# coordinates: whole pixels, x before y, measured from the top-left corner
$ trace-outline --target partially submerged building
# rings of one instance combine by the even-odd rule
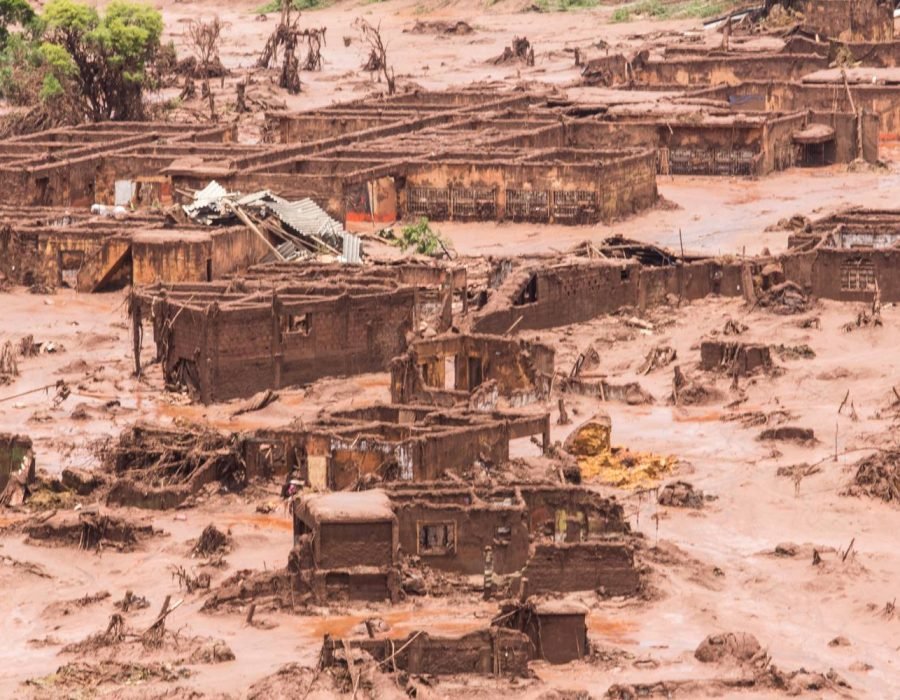
[[[282,142],[276,145],[237,145],[233,127],[195,129],[158,123],[95,125],[53,130],[0,142],[0,173],[9,185],[0,195],[0,203],[86,207],[94,203],[161,207],[183,200],[182,192],[201,189],[212,179],[232,191],[271,190],[290,199],[310,197],[341,221],[391,222],[404,217],[427,216],[434,220],[515,220],[576,224],[617,219],[653,206],[657,198],[654,151],[646,148],[620,148],[614,143],[603,148],[581,149],[571,146],[533,147],[530,133],[559,119],[560,113],[541,96],[519,93],[500,94],[475,90],[452,93],[420,93],[349,103],[306,113],[271,113],[268,118],[269,131]]]
[[[441,331],[450,325],[454,292],[465,300],[465,268],[454,269],[424,264],[408,264],[367,267],[305,264],[276,264],[252,268],[238,279],[202,284],[158,284],[136,290],[132,308],[136,368],[140,369],[140,342],[143,318],[149,319],[167,385],[184,387],[205,403],[249,396],[262,390],[312,382],[323,377],[385,371],[391,359],[405,350],[408,337],[426,317]]]
[[[463,475],[477,468],[490,474],[509,462],[511,441],[539,436],[542,449],[549,447],[550,432],[548,412],[503,411],[475,412],[462,409],[440,409],[430,406],[390,404],[331,412],[308,426],[258,431],[245,442],[245,457],[251,470],[260,473],[290,473],[312,488],[322,490],[341,490],[374,481],[423,482],[441,478],[448,474]]]
[[[713,258],[683,258],[663,249],[618,239],[611,239],[593,249],[581,250],[567,255],[535,257],[517,260],[488,296],[482,307],[472,311],[469,322],[473,330],[482,333],[503,333],[512,326],[520,330],[533,330],[583,322],[625,307],[647,308],[663,302],[670,293],[684,300],[698,299],[708,295],[741,296],[745,267],[753,268],[755,260],[728,260]]]
[[[170,282],[203,282],[217,279],[260,262],[269,252],[267,246],[249,229],[242,227],[212,229],[175,223],[160,213],[121,213],[121,218],[88,214],[87,210],[5,207],[0,209],[0,272],[15,283],[26,285],[67,286],[83,292],[102,291],[130,285],[147,285],[162,280]]]
[[[813,222],[808,230],[793,234],[790,239],[791,250],[782,258],[786,277],[810,288],[815,296],[846,301],[872,301],[877,296],[883,302],[900,302],[900,210],[849,209]]]
[[[554,370],[554,351],[550,346],[513,337],[478,334],[447,333],[435,337],[418,340],[410,344],[406,352],[391,361],[391,401],[397,404],[430,404],[448,407],[466,405],[475,408],[493,408],[500,397],[513,406],[522,405],[548,397]]]
[[[621,505],[581,487],[543,484],[517,484],[501,487],[475,488],[444,482],[422,484],[391,486],[384,491],[340,494],[340,499],[359,499],[360,505],[377,501],[381,509],[386,498],[396,519],[391,522],[395,533],[388,538],[387,511],[382,511],[378,551],[384,550],[387,542],[398,543],[400,561],[418,560],[435,570],[462,576],[485,576],[486,595],[509,593],[525,596],[594,589],[610,596],[633,595],[641,584],[634,560],[633,544]],[[299,581],[309,578],[306,567],[316,562],[304,554],[307,541],[320,538],[314,527],[318,502],[329,504],[332,494],[299,496],[295,503],[295,547],[291,557],[292,572]],[[364,546],[368,534],[359,534],[360,541],[347,549]],[[348,506],[347,512],[358,512]]]
[[[399,593],[399,570],[398,524],[389,499],[382,491],[329,493],[299,500],[294,505],[294,544],[289,563],[295,590],[307,590],[320,600],[349,599],[375,601],[387,600],[397,601]]]

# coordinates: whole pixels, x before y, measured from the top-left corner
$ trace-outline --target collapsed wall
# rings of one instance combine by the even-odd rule
[[[131,308],[134,337],[140,339],[143,318],[149,318],[167,386],[185,388],[205,403],[249,396],[259,391],[312,382],[319,378],[381,371],[406,348],[407,336],[423,321],[430,321],[439,331],[449,327],[455,284],[463,284],[458,293],[465,295],[465,274],[457,275],[456,269],[424,265],[389,265],[369,267],[339,265],[285,264],[253,267],[239,279],[211,284],[161,284],[136,290]],[[134,362],[140,367],[138,344]]]
[[[451,333],[413,342],[405,354],[391,360],[391,401],[395,404],[430,404],[443,406],[470,405],[473,398],[478,404],[472,408],[493,408],[496,401],[489,397],[481,398],[472,396],[474,391],[491,383],[495,386],[497,396],[504,398],[514,407],[547,397],[554,370],[554,350],[548,346],[519,339],[479,334]]]

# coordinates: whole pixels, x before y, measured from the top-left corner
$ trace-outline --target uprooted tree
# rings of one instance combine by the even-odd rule
[[[355,20],[354,25],[360,33],[370,52],[366,62],[362,69],[383,76],[387,85],[389,96],[396,93],[396,81],[393,68],[388,64],[387,48],[380,33],[380,25],[373,25],[361,17]]]
[[[257,64],[261,68],[267,68],[277,63],[279,50],[282,51],[283,59],[278,85],[292,94],[298,94],[301,89],[299,70],[321,70],[323,64],[321,49],[325,42],[325,28],[300,30],[299,26],[300,12],[295,12],[290,0],[282,0],[282,7],[279,22],[266,44]],[[302,65],[297,56],[297,50],[302,40],[306,41],[307,53]]]
[[[221,67],[221,62],[219,54],[219,44],[221,32],[225,25],[217,15],[209,22],[198,19],[191,20],[188,25],[186,36],[189,45],[197,61],[197,72],[203,83],[203,94],[207,97],[211,120],[217,121],[217,116],[214,99],[209,80],[214,66]]]

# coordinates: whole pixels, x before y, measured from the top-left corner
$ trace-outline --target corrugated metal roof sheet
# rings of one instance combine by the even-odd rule
[[[310,199],[306,198],[295,202],[277,201],[267,203],[267,207],[284,223],[300,233],[321,238],[331,238],[334,243],[343,237],[344,230],[342,224],[332,218],[320,207]]]

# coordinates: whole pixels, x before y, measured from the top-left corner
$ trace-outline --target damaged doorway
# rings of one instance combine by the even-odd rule
[[[59,266],[59,280],[61,285],[73,289],[77,288],[78,275],[83,266],[85,256],[84,251],[70,250],[64,250],[59,252],[58,266]]]

